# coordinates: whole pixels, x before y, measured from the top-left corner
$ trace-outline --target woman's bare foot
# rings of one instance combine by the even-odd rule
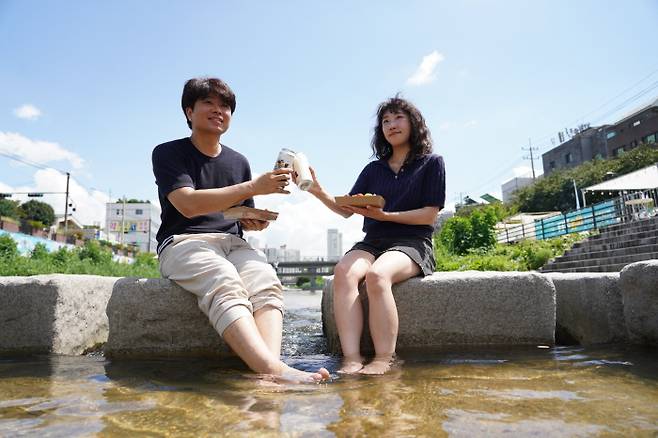
[[[371,375],[382,375],[388,372],[391,368],[394,361],[394,356],[386,356],[384,357],[375,357],[372,362],[362,368],[359,372],[360,374]]]
[[[344,374],[352,374],[356,373],[362,369],[364,360],[363,357],[358,356],[356,357],[344,357],[340,369],[337,370],[337,373]]]

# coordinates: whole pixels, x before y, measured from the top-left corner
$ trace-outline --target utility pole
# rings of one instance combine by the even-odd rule
[[[126,198],[124,193],[122,201],[122,218],[121,223],[120,238],[120,242],[122,246],[124,243],[125,221],[125,214]]]
[[[523,159],[529,159],[531,162],[533,182],[536,178],[534,166],[534,162],[533,151],[535,151],[539,149],[537,147],[533,148],[531,145],[531,139],[529,139],[529,145],[527,149],[525,148],[520,148],[524,151],[529,151],[529,157],[524,155]]]
[[[66,172],[67,179],[66,183],[65,202],[64,226],[65,228],[64,235],[65,233],[65,238],[68,238],[68,217],[69,193],[69,189],[70,173]]]

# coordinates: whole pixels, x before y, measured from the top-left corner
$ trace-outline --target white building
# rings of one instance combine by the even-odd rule
[[[533,177],[516,177],[506,182],[501,185],[502,192],[503,202],[507,203],[511,201],[514,193],[518,190],[529,185],[533,183]]]
[[[278,248],[274,248],[266,247],[262,249],[267,259],[268,263],[275,263],[279,261],[278,252]]]
[[[157,244],[156,235],[161,223],[160,216],[160,211],[158,207],[148,202],[140,203],[106,203],[106,230],[111,240],[130,246],[136,246],[141,252],[156,252]]]
[[[267,247],[262,249],[269,263],[286,262],[296,262],[301,261],[301,251],[298,249],[289,248],[285,245],[281,245],[280,248],[275,248]]]
[[[327,261],[336,261],[340,259],[343,255],[342,234],[336,229],[327,229]]]

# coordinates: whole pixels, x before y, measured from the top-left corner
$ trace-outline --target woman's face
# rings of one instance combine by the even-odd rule
[[[403,146],[409,146],[409,141],[411,133],[411,123],[408,115],[404,111],[396,112],[387,111],[383,115],[381,125],[385,139],[394,147]]]

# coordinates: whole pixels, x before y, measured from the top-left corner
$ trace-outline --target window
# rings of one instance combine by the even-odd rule
[[[656,143],[658,137],[658,133],[654,133],[645,137],[644,142],[648,144],[651,144]]]
[[[556,165],[555,161],[550,161],[549,165],[550,169],[555,169]]]
[[[607,133],[606,136],[607,139],[610,139],[616,136],[616,132],[615,131],[611,131]]]
[[[614,151],[614,155],[617,156],[621,156],[625,151],[625,146],[621,146],[623,147],[616,148]]]
[[[136,215],[142,215],[143,213],[143,209],[136,209],[135,212]]]
[[[630,142],[630,147],[633,148],[631,147],[636,147],[638,143],[637,140],[634,140]]]
[[[572,152],[571,154],[570,152],[565,155],[565,163],[571,163],[573,160]]]
[[[635,127],[640,125],[641,123],[641,121],[639,120],[637,120],[633,122],[632,123],[631,127]]]
[[[603,159],[603,155],[601,153],[597,153],[595,157],[596,161],[597,160]]]

